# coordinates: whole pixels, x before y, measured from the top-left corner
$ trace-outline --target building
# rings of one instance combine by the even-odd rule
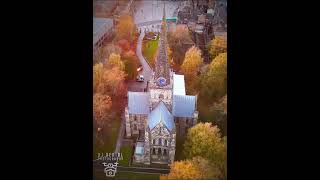
[[[171,70],[168,62],[167,49],[165,13],[165,8],[162,22],[160,36],[160,41],[158,45],[158,50],[156,60],[155,70],[147,88],[147,92],[128,92],[128,105],[125,109],[126,133],[126,137],[138,136],[135,148],[134,158],[133,162],[138,163],[150,164],[153,163],[169,164],[174,161],[176,146],[176,135],[185,135],[187,129],[191,127],[197,123],[198,113],[196,110],[196,104],[197,100],[196,96],[186,95],[184,77],[184,75],[177,75]]]
[[[93,55],[95,55],[100,47],[102,47],[103,43],[106,39],[110,39],[114,34],[115,31],[113,19],[109,18],[93,18]]]

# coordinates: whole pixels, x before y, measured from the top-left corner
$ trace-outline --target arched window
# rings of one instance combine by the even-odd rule
[[[162,140],[163,139],[159,138],[159,145],[162,145]]]
[[[167,155],[167,150],[165,149],[164,148],[163,155]]]
[[[161,154],[161,148],[158,148],[158,154]]]
[[[164,143],[165,146],[168,146],[167,142],[169,141],[165,140]]]
[[[152,154],[155,154],[155,148],[152,148]]]
[[[153,139],[153,143],[155,146],[156,141],[157,140]]]

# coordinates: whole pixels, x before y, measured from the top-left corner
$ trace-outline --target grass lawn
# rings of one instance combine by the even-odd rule
[[[110,123],[106,124],[104,128],[103,135],[104,144],[103,145],[96,143],[94,138],[93,145],[93,159],[97,159],[98,153],[110,153],[114,152],[118,135],[118,133],[120,126],[120,117],[117,116],[116,118],[112,119]]]
[[[157,40],[147,40],[143,41],[142,53],[145,58],[153,69],[154,67],[156,55],[159,39],[159,37],[158,36]]]
[[[120,150],[121,154],[122,152],[123,160],[121,160],[119,161],[119,165],[124,166],[129,166],[130,158],[131,160],[132,151],[132,147],[125,145],[127,146],[122,146]]]
[[[140,173],[124,172],[117,172],[115,178],[115,180],[130,180],[128,179],[133,180],[159,180],[159,176],[161,175],[157,174],[148,174]]]

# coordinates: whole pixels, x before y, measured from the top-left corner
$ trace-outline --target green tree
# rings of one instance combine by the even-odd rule
[[[227,93],[227,53],[221,53],[212,61],[206,70],[206,72],[201,75],[198,87],[199,87],[200,95],[206,99],[210,99],[214,101],[216,101],[220,98]]]
[[[217,126],[212,126],[212,123],[199,123],[193,127],[188,130],[183,152],[187,159],[191,159],[193,157],[199,156],[204,158],[208,160],[215,166],[216,166],[223,175],[226,176],[226,150],[227,152],[226,138],[221,138],[220,131]]]

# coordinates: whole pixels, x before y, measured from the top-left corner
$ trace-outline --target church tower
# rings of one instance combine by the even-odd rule
[[[155,64],[155,68],[153,73],[153,77],[151,78],[149,86],[150,98],[150,110],[154,109],[160,101],[163,101],[169,110],[170,112],[172,109],[172,100],[173,78],[173,73],[170,68],[167,53],[167,30],[165,10],[165,5],[164,3],[163,11],[163,15],[160,34],[160,40],[159,40],[157,52]]]

